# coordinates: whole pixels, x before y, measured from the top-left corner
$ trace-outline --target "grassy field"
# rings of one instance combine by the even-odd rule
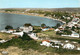
[[[9,46],[18,47],[19,49],[22,49],[22,51],[27,51],[27,50],[32,49],[35,53],[36,51],[38,52],[38,55],[41,55],[39,53],[44,53],[44,55],[68,55],[68,54],[73,54],[73,55],[80,54],[80,51],[77,51],[77,50],[68,50],[68,49],[63,49],[63,48],[60,48],[58,49],[58,48],[46,47],[46,46],[40,46],[40,44],[41,42],[37,42],[37,41],[33,40],[32,39],[30,40],[29,36],[26,35],[23,35],[22,39],[21,37],[18,37],[18,38],[13,38],[12,40],[9,41],[4,43],[0,43],[0,49],[6,49],[6,48],[9,48]],[[37,28],[38,33],[40,33],[40,35],[41,37],[47,37],[52,39],[58,39],[58,40],[70,40],[70,41],[76,41],[79,42],[80,41],[79,38],[63,37],[62,36],[56,35],[56,32],[55,31],[38,31],[38,29],[40,29],[40,27],[34,27],[35,32]],[[7,34],[7,33],[0,33],[0,38],[3,38],[3,39],[9,39],[12,35],[11,34]],[[24,55],[26,54],[24,53]],[[2,37],[5,37],[5,38]],[[32,54],[35,55],[35,54]],[[45,36],[45,35],[47,35]],[[42,35],[41,35],[42,34]],[[30,51],[31,52],[31,51]],[[31,55],[31,54],[30,54]],[[36,54],[37,55],[37,54]],[[42,55],[42,54],[41,54]]]
[[[0,39],[2,39],[6,40],[10,39],[16,35],[13,35],[9,33],[4,33],[0,32]]]
[[[30,49],[34,50],[36,52],[37,50],[38,54],[41,53],[45,53],[45,55],[52,55],[57,54],[55,55],[60,55],[65,54],[63,55],[68,54],[77,54],[75,53],[80,54],[80,51],[74,50],[70,50],[59,48],[60,49],[50,47],[42,46],[40,46],[40,43],[33,40],[27,41],[29,40],[24,40],[24,41],[20,38],[14,38],[8,42],[1,44],[0,43],[0,48],[5,49],[9,47],[9,46],[18,47],[18,48],[24,50],[22,51],[26,51]],[[11,49],[11,51],[12,51],[12,50]],[[30,50],[30,52],[31,52],[31,51]],[[35,54],[34,53],[34,55],[35,55]]]
[[[40,33],[40,35],[38,36],[43,37],[48,37],[52,39],[63,40],[67,40],[80,42],[80,38],[69,37],[59,36],[61,35],[56,35],[56,32],[54,31],[42,31],[38,33]],[[42,34],[42,35],[41,36],[41,34]],[[44,36],[45,35],[47,36]]]
[[[34,40],[30,39],[32,40],[30,40],[29,36],[23,35],[23,37],[13,38],[13,39],[9,41],[4,43],[0,43],[0,49],[5,49],[9,47],[10,46],[14,46],[19,48],[23,50],[23,51],[31,49],[35,51],[38,51],[39,52],[38,55],[41,51],[41,53],[45,53],[45,55],[54,55],[52,54],[60,55],[65,54],[63,55],[68,54],[77,54],[75,53],[80,54],[80,51],[74,50],[70,50],[59,48],[60,49],[50,47],[42,46],[40,46],[40,42],[38,42]],[[50,37],[54,37],[55,39],[55,36],[57,40],[57,35],[54,35],[54,31],[47,31],[45,32],[41,32],[39,33],[43,33],[51,36],[48,37],[52,36]],[[4,33],[7,35],[11,35],[12,34],[8,34]],[[2,33],[0,34],[5,34],[3,33]]]

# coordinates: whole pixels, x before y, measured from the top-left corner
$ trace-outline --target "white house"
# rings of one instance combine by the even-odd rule
[[[80,36],[79,34],[73,31],[72,30],[72,34],[70,35],[66,35],[62,34],[61,36],[63,36],[74,37],[79,38]]]
[[[40,29],[42,29],[42,31],[46,31],[50,29],[48,28],[44,27]]]
[[[70,41],[66,40],[65,40],[66,43]]]
[[[16,32],[16,30],[12,30],[14,29],[10,30],[1,30],[0,32],[11,33]]]
[[[80,47],[78,47],[77,50],[80,50]]]
[[[6,40],[0,40],[0,43],[2,43],[6,42]]]
[[[59,29],[55,29],[55,31],[61,31]]]
[[[31,31],[33,31],[33,27],[31,26],[27,27],[23,26],[25,27],[20,27],[20,30],[27,33]]]
[[[61,46],[52,46],[53,48],[56,47],[54,48],[59,48]]]
[[[55,43],[53,44],[59,44],[63,45],[64,44],[60,42],[62,41],[54,40],[48,40]]]
[[[36,33],[31,33],[29,34],[28,34],[32,39],[37,40],[38,38],[36,35]]]
[[[24,33],[22,32],[18,32],[14,33],[11,34],[13,34],[23,36]]]
[[[49,42],[51,41],[45,40],[41,42],[43,43],[39,44],[42,45],[49,47],[53,45]]]
[[[72,32],[71,37],[78,37],[79,38],[80,37],[79,34],[73,31]]]
[[[69,43],[68,43],[64,45],[63,48],[70,49],[74,49],[75,47],[75,46]]]

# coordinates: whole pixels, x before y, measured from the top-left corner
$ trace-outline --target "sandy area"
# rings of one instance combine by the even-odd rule
[[[23,50],[17,47],[9,46],[11,47],[9,47],[6,49],[0,49],[0,55],[46,55],[46,53],[40,53],[37,51],[35,51],[31,49],[27,50]]]

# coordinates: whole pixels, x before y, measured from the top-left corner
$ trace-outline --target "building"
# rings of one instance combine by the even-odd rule
[[[46,27],[42,27],[42,29],[41,27],[42,31],[46,31],[50,29]]]
[[[48,47],[52,46],[52,45],[49,40],[46,40],[42,41],[43,42],[39,45],[43,45]]]
[[[79,34],[73,31],[72,32],[71,37],[78,37],[79,38],[80,37]]]
[[[61,31],[59,29],[55,29],[55,31]]]
[[[64,45],[63,48],[70,49],[74,49],[75,47],[75,46],[69,43],[68,43]]]
[[[31,32],[29,31],[33,31],[33,27],[31,26],[27,27],[23,26],[24,27],[20,27],[20,31],[22,31],[26,33]]]
[[[12,29],[8,30],[1,30],[0,32],[11,33],[16,32],[16,30]]]
[[[77,50],[80,50],[80,47],[78,47]]]
[[[72,34],[70,35],[66,35],[62,34],[61,36],[66,36],[71,37],[75,37],[79,38],[80,36],[79,34],[73,31],[72,30]]]
[[[15,33],[11,33],[15,35],[23,36],[24,33],[22,32],[17,32]]]
[[[6,40],[0,40],[0,43],[8,42]]]
[[[32,39],[37,40],[38,38],[36,35],[36,33],[31,33],[29,34],[28,34]]]

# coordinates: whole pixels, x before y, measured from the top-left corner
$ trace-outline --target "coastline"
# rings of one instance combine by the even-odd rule
[[[66,22],[63,21],[59,19],[55,19],[51,17],[47,17],[43,15],[43,16],[38,15],[34,15],[26,13],[18,13],[6,12],[0,12],[0,13],[4,13],[13,14],[24,15],[34,16],[41,17],[49,19],[56,20],[61,22],[65,24]]]

